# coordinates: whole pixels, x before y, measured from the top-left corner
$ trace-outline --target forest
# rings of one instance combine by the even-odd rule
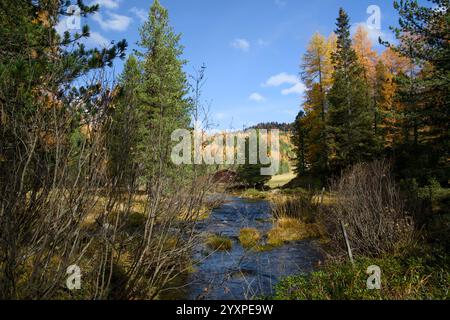
[[[76,5],[82,18],[97,15],[100,4],[57,0],[0,0],[0,300],[434,300],[449,300],[450,276],[450,0],[428,0],[426,6],[414,0],[395,0],[392,4],[399,18],[398,26],[391,28],[396,40],[377,39],[384,50],[377,51],[364,25],[351,31],[351,18],[344,7],[338,11],[333,34],[312,33],[305,53],[299,57],[298,79],[305,87],[303,99],[298,99],[298,115],[289,123],[271,120],[231,133],[244,136],[244,152],[249,158],[250,130],[257,133],[256,143],[262,142],[266,131],[280,130],[280,150],[267,150],[273,156],[279,156],[280,166],[274,177],[259,174],[267,164],[248,161],[209,165],[201,161],[186,165],[175,165],[173,151],[178,142],[173,133],[181,129],[194,134],[199,123],[207,140],[193,148],[215,149],[209,115],[211,106],[202,95],[209,78],[206,65],[188,72],[182,34],[172,26],[168,9],[158,0],[149,1],[150,9],[139,29],[138,49],[132,50],[127,39],[113,41],[107,46],[92,48],[82,42],[94,34],[86,24],[78,32],[57,33],[58,22],[75,14],[70,6]],[[124,69],[112,76],[109,71],[120,60]]]

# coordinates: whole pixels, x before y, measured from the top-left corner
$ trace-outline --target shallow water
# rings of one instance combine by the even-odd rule
[[[274,286],[281,277],[305,272],[310,272],[321,258],[318,248],[313,241],[302,241],[290,243],[278,248],[263,252],[257,252],[246,250],[241,246],[238,238],[241,228],[257,228],[262,235],[272,228],[269,202],[260,200],[256,201],[232,197],[223,205],[219,208],[214,210],[208,219],[198,223],[197,231],[203,234],[218,234],[231,238],[233,242],[232,250],[228,252],[213,252],[202,244],[197,247],[192,259],[197,262],[194,273],[190,274],[185,280],[187,284],[183,287],[172,292],[168,298],[195,300],[199,299],[218,300],[239,300],[272,295]]]

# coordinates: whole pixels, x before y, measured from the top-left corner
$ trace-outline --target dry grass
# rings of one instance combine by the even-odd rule
[[[240,231],[239,240],[244,248],[249,249],[256,247],[261,238],[261,235],[257,229],[251,228],[245,228],[241,230]]]
[[[274,247],[278,247],[288,242],[297,241],[314,238],[323,238],[325,235],[324,229],[317,221],[318,212],[320,208],[319,199],[314,193],[304,191],[291,194],[275,194],[271,199],[272,204],[271,209],[272,214],[276,222],[275,223],[272,230],[270,230],[267,236],[267,241],[266,245],[261,247],[260,250],[268,250]]]
[[[272,202],[271,210],[272,214],[275,219],[287,218],[291,218],[301,220],[308,223],[312,223],[315,222],[319,209],[320,205],[319,201],[317,201],[317,197],[314,193],[310,192],[311,193],[305,193],[293,195],[278,195],[271,198],[271,204]]]
[[[116,206],[116,214],[128,211],[128,214],[124,217],[127,221],[127,225],[131,226],[134,225],[144,225],[147,218],[146,214],[148,202],[147,196],[142,194],[134,194],[130,199],[126,199],[123,197],[119,197]],[[217,204],[212,202],[204,201],[205,202],[192,213],[192,209],[187,206],[180,208],[179,213],[176,218],[178,221],[188,222],[206,220],[210,215],[212,210]],[[107,210],[108,200],[107,196],[101,195],[95,197],[90,209],[83,222],[83,226],[87,228],[95,224],[98,218]],[[113,214],[114,217],[117,216]]]
[[[236,195],[241,197],[243,198],[255,200],[263,200],[268,198],[269,193],[265,191],[254,189],[247,189],[243,191],[241,191],[236,193]]]
[[[215,251],[230,251],[232,248],[232,243],[231,239],[228,238],[223,236],[217,235],[209,235],[206,241],[206,243],[207,247]]]
[[[298,219],[290,218],[280,218],[275,224],[274,228],[268,233],[268,237],[267,244],[270,246],[280,246],[287,242],[297,241],[314,238],[319,238],[324,235],[322,228],[318,224],[312,223],[305,223]]]
[[[211,214],[211,208],[207,206],[204,205],[198,209],[195,214],[192,214],[188,209],[184,209],[178,216],[177,219],[181,221],[198,221],[205,220],[209,218]]]

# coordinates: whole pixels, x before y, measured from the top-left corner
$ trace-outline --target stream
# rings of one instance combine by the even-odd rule
[[[264,200],[251,200],[234,197],[228,197],[226,203],[214,210],[209,218],[198,223],[197,230],[203,235],[216,234],[228,237],[234,242],[231,251],[212,251],[202,244],[195,249],[192,257],[195,262],[195,270],[185,279],[186,285],[170,293],[169,299],[206,300],[245,300],[272,295],[276,283],[283,277],[296,274],[311,272],[321,257],[318,247],[314,241],[308,240],[289,243],[269,251],[257,252],[250,250],[246,250],[240,245],[239,235],[241,228],[256,228],[261,234],[265,234],[271,229],[273,224],[269,202]]]

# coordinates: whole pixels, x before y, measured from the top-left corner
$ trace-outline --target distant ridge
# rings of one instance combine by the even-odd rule
[[[256,125],[247,128],[244,130],[259,129],[263,129],[268,130],[277,129],[281,131],[288,132],[292,131],[293,129],[293,124],[291,123],[286,123],[270,122],[266,122],[264,123],[260,123]]]

